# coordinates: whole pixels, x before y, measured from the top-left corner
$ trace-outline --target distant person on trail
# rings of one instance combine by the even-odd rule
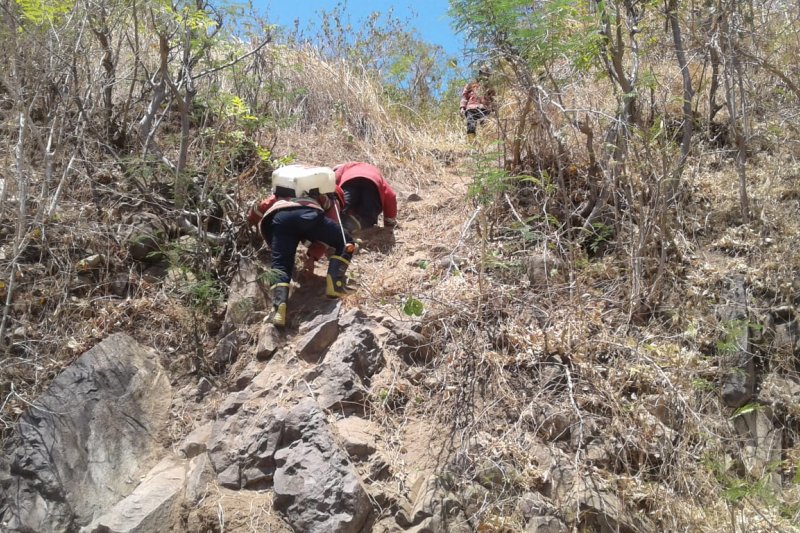
[[[361,162],[348,162],[334,166],[336,184],[343,189],[345,207],[342,212],[342,222],[345,228],[351,231],[373,227],[377,224],[379,214],[383,213],[383,227],[390,228],[396,226],[397,208],[396,194],[389,185],[378,168],[370,164]]]
[[[479,69],[476,79],[468,83],[463,89],[460,104],[460,115],[466,119],[467,137],[470,142],[474,141],[478,123],[483,123],[486,117],[495,110],[494,106],[495,90],[491,87],[489,78],[491,71],[488,65],[482,65]]]
[[[271,288],[273,310],[270,319],[274,325],[282,327],[286,325],[286,309],[289,292],[289,283],[292,275],[297,247],[301,241],[311,241],[305,262],[304,271],[313,271],[314,263],[324,255],[326,244],[334,249],[334,255],[330,256],[326,282],[326,296],[338,298],[346,294],[346,272],[355,249],[354,240],[340,225],[337,211],[344,207],[344,196],[340,187],[336,186],[332,169],[325,167],[312,167],[300,165],[292,165],[276,170],[273,174],[273,194],[267,198],[256,202],[250,209],[247,219],[250,225],[258,225],[261,236],[271,248],[271,265],[276,277]],[[308,190],[298,186],[293,189],[275,184],[280,181],[274,176],[281,174],[300,181],[309,176],[316,180],[320,179],[329,180],[331,185],[322,187],[335,192],[319,193],[319,186]]]

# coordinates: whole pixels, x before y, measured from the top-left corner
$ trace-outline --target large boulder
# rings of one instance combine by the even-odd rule
[[[337,337],[339,332],[339,315],[341,308],[341,302],[336,302],[334,306],[327,312],[322,312],[311,320],[302,324],[299,331],[303,335],[298,342],[296,350],[298,357],[308,362],[315,363],[319,361]]]
[[[233,416],[216,421],[212,427],[212,434],[208,446],[209,454],[223,486],[234,489],[246,488],[251,489],[262,489],[271,486],[275,465],[274,456],[281,442],[283,431],[283,422],[286,412],[283,408],[274,405],[268,401],[256,412],[245,410]]]
[[[327,350],[323,362],[310,370],[298,386],[299,391],[310,389],[320,406],[324,409],[334,408],[338,411],[347,412],[358,410],[367,394],[367,388],[373,375],[381,370],[385,364],[384,354],[375,330],[383,329],[377,324],[366,325],[360,324],[351,326],[344,330]]]
[[[178,522],[179,505],[182,501],[188,461],[173,457],[167,457],[156,465],[145,477],[132,493],[112,507],[86,527],[82,528],[81,533],[102,533],[111,531],[117,533],[144,533],[167,529],[169,524]]]
[[[10,474],[0,492],[0,514],[8,531],[23,530],[42,532],[72,530],[92,521],[96,514],[130,494],[137,485],[133,482],[153,466],[162,452],[161,436],[166,427],[172,395],[170,383],[159,362],[156,354],[125,334],[114,334],[88,351],[63,371],[20,419],[16,434],[11,441],[17,447],[10,453]]]
[[[215,486],[215,476],[209,457],[204,453],[190,460],[180,458],[176,456],[167,456],[148,472],[142,481],[130,495],[118,502],[87,526],[81,529],[81,533],[148,533],[154,531],[170,531],[183,530],[182,517],[184,509],[196,506]]]
[[[324,413],[312,399],[308,398],[296,406],[286,418],[285,446],[275,454],[277,469],[274,476],[275,508],[282,513],[295,530],[310,533],[354,533],[361,530],[370,513],[371,507],[368,497],[347,457],[336,444],[326,422]]]
[[[237,490],[244,488],[258,490],[270,488],[275,467],[274,456],[283,438],[284,419],[288,411],[279,403],[290,404],[293,400],[286,395],[294,384],[292,379],[286,378],[295,371],[274,360],[243,390],[230,394],[219,406],[216,419],[212,424],[205,445],[221,485],[227,488]]]

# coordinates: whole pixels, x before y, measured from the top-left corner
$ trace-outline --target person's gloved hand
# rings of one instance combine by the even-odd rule
[[[394,218],[384,218],[384,227],[391,228],[396,227],[397,225],[397,220]]]

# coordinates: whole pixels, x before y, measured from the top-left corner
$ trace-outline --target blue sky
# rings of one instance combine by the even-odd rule
[[[372,12],[386,12],[389,8],[393,8],[394,17],[403,20],[410,19],[410,24],[417,29],[419,34],[425,41],[441,45],[449,56],[461,59],[464,53],[463,38],[455,34],[451,26],[451,19],[446,15],[449,5],[448,0],[425,0],[421,1],[401,0],[347,0],[345,4],[352,23],[356,23]],[[270,22],[289,28],[293,26],[295,19],[299,19],[301,30],[315,25],[319,22],[318,12],[323,9],[329,11],[344,0],[253,0],[254,7],[266,14]]]

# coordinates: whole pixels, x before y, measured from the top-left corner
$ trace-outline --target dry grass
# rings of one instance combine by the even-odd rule
[[[437,350],[436,362],[424,371],[406,371],[402,394],[418,400],[405,405],[400,420],[446,427],[451,439],[441,443],[440,472],[456,476],[456,487],[463,489],[480,480],[487,461],[500,466],[504,478],[476,513],[474,522],[489,527],[513,518],[515,501],[523,492],[541,490],[545,471],[531,463],[530,449],[539,446],[555,446],[574,458],[575,469],[611,482],[617,495],[666,531],[792,531],[799,503],[791,479],[797,464],[790,460],[782,467],[786,480],[781,494],[758,490],[759,477],[738,477],[735,465],[744,453],[729,410],[720,405],[715,385],[721,370],[713,348],[721,333],[714,317],[715,296],[729,272],[742,272],[761,293],[774,295],[764,305],[776,305],[795,293],[785,282],[796,275],[796,226],[790,213],[796,202],[786,191],[793,179],[779,156],[760,159],[751,176],[751,190],[762,212],[750,231],[726,215],[737,210],[736,177],[728,166],[709,172],[700,158],[686,178],[696,195],[683,214],[687,231],[679,235],[689,262],[673,275],[670,294],[654,320],[645,327],[632,326],[625,310],[624,259],[612,256],[567,262],[555,277],[528,281],[523,258],[536,253],[519,239],[490,238],[493,265],[484,272],[484,292],[479,291],[481,235],[471,203],[463,199],[465,180],[455,171],[442,177],[453,193],[423,194],[424,202],[408,205],[393,254],[361,256],[355,268],[361,283],[361,307],[376,307],[400,319],[403,297],[413,296],[425,302],[426,314],[419,321]],[[496,237],[514,221],[507,208],[492,212]],[[797,383],[798,377],[794,364],[776,357],[769,364]],[[437,258],[458,255],[462,267],[448,271],[436,265]],[[790,443],[797,439],[797,426],[791,417],[780,422]],[[737,481],[746,489],[744,498],[729,492]],[[713,244],[727,239],[736,242],[721,252]],[[435,236],[425,229],[437,227]]]
[[[784,428],[783,492],[768,494],[756,490],[759,479],[741,475],[742,444],[715,388],[722,369],[714,347],[721,331],[712,314],[722,282],[730,272],[744,273],[764,313],[772,305],[794,304],[800,260],[797,183],[800,170],[794,142],[754,155],[748,169],[757,218],[747,227],[737,223],[736,176],[725,153],[700,145],[685,175],[688,199],[681,207],[677,237],[684,263],[672,265],[665,297],[650,324],[634,326],[627,306],[630,257],[616,249],[594,258],[547,224],[537,223],[541,237],[530,242],[520,233],[517,216],[542,215],[542,193],[513,189],[482,209],[466,195],[479,155],[497,135],[496,124],[486,124],[479,147],[463,145],[462,126],[454,117],[433,122],[387,103],[379,83],[354,74],[346,65],[324,61],[311,49],[275,51],[275,76],[283,81],[288,97],[276,100],[274,113],[294,120],[277,135],[275,155],[295,154],[298,161],[329,165],[348,160],[365,160],[380,166],[400,196],[399,226],[392,241],[367,242],[352,264],[358,292],[345,303],[418,324],[437,353],[429,366],[409,366],[391,357],[385,379],[373,383],[373,396],[393,400],[373,402],[373,416],[385,429],[399,487],[410,484],[409,466],[449,475],[454,492],[482,483],[491,489],[471,517],[487,531],[521,527],[514,505],[524,492],[546,491],[548,470],[531,452],[544,447],[560,451],[573,469],[613,488],[614,493],[665,531],[792,531],[797,522],[800,496],[790,470],[798,468],[798,426],[794,413],[778,413]],[[159,351],[181,387],[198,381],[196,349],[212,350],[214,313],[198,317],[177,290],[144,279],[116,236],[114,209],[123,209],[133,198],[116,195],[81,175],[57,220],[48,227],[35,257],[24,265],[12,330],[26,328],[10,356],[0,363],[0,382],[14,385],[3,391],[2,422],[6,430],[58,372],[82,352],[113,331],[126,331]],[[268,495],[247,498],[221,490],[206,501],[198,519],[211,529],[263,530],[271,521]],[[91,252],[105,254],[111,261],[86,290],[70,293],[76,263]],[[261,166],[255,165],[240,176],[213,176],[217,183],[236,186],[239,199],[249,202],[266,182]],[[569,86],[564,99],[577,109],[604,109],[612,101],[609,94],[588,94]],[[770,367],[797,384],[796,354],[764,354]],[[554,105],[545,109],[556,130],[564,132],[579,164],[581,141]],[[128,299],[110,298],[108,288],[111,274],[128,273],[132,286]],[[199,416],[202,406],[180,412],[172,431],[177,440]],[[559,262],[555,272],[537,273],[534,263],[548,249]],[[424,303],[425,315],[413,320],[403,314],[403,302],[412,297]],[[754,490],[740,498],[725,492],[735,480]],[[243,358],[220,382],[236,373],[249,359]],[[513,105],[500,110],[502,119],[514,117]],[[419,194],[421,201],[408,201],[409,193]],[[202,333],[195,345],[195,325]]]

